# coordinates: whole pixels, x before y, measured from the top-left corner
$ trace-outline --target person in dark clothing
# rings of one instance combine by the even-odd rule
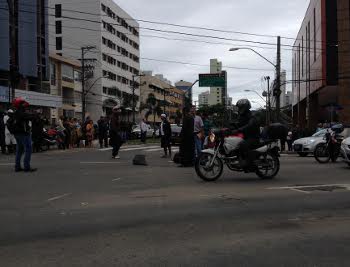
[[[31,168],[32,141],[31,136],[31,128],[29,122],[34,120],[35,116],[26,112],[26,109],[30,104],[21,98],[16,98],[13,103],[14,107],[17,109],[14,116],[15,119],[14,124],[14,128],[13,133],[14,133],[17,144],[16,150],[16,154],[15,171],[18,172],[22,171],[27,172],[34,172],[38,169]],[[22,169],[21,164],[21,159],[24,153],[25,154],[24,159],[24,169]]]
[[[41,116],[37,115],[32,122],[32,134],[33,148],[33,152],[41,152],[42,150],[41,146],[43,135],[44,121],[39,117]]]
[[[235,134],[242,133],[244,136],[244,141],[240,147],[241,161],[241,165],[244,169],[250,166],[253,158],[251,151],[253,149],[259,144],[260,134],[260,126],[258,121],[252,114],[250,110],[251,109],[251,105],[248,99],[242,99],[237,102],[236,107],[237,105],[239,115],[237,129],[233,130],[231,134]]]
[[[5,131],[4,116],[4,112],[0,111],[0,147],[3,154],[6,154],[6,148],[5,135]]]
[[[101,148],[105,147],[106,149],[108,146],[108,133],[109,127],[108,122],[105,118],[101,116],[97,123],[98,125],[98,136],[100,147]]]
[[[70,149],[71,147],[72,128],[72,126],[69,119],[65,117],[63,121],[63,125],[65,129],[64,131],[65,135],[65,147],[66,149]]]
[[[110,124],[110,143],[113,148],[112,153],[112,157],[115,159],[120,159],[119,155],[118,157],[119,150],[122,144],[122,139],[120,135],[121,127],[120,118],[121,108],[118,106],[113,107],[113,111]]]
[[[193,136],[194,126],[194,118],[190,113],[190,108],[186,106],[183,110],[183,122],[182,129],[180,135],[181,140],[180,147],[180,158],[181,166],[185,167],[189,167],[193,166],[194,162],[194,158],[195,144]]]
[[[164,150],[164,156],[163,154],[162,158],[167,158],[168,156],[168,151],[170,159],[172,154],[171,149],[171,136],[172,132],[171,131],[171,127],[166,115],[167,114],[161,114],[161,119],[162,121],[160,129],[161,139],[161,146]]]

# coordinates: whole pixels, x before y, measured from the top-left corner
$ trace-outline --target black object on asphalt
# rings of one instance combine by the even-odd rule
[[[133,164],[136,165],[146,166],[148,165],[146,161],[146,156],[144,155],[135,155],[134,159],[133,160]]]

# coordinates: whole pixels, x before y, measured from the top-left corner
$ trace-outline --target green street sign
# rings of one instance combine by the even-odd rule
[[[224,72],[220,73],[212,74],[199,74],[199,87],[226,87],[226,73]]]

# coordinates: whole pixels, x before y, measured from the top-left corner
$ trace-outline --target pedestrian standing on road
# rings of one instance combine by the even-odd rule
[[[292,147],[293,139],[293,135],[292,131],[289,131],[286,139],[287,140],[288,150],[290,153],[293,149]]]
[[[98,136],[100,147],[101,148],[107,148],[108,146],[108,123],[105,117],[101,116],[97,123],[98,125]]]
[[[87,145],[87,147],[91,148],[92,146],[92,145],[94,138],[94,128],[93,121],[91,120],[87,123],[86,128]]]
[[[12,154],[16,149],[16,140],[14,136],[9,130],[7,126],[7,121],[11,118],[12,121],[14,118],[14,111],[11,109],[9,109],[4,117],[3,121],[5,126],[5,143],[7,148],[7,152],[10,154]]]
[[[122,144],[122,139],[120,135],[121,129],[120,114],[121,116],[121,107],[118,105],[113,108],[113,111],[110,123],[110,143],[113,148],[112,151],[112,158],[116,159],[120,159],[119,155],[119,150]]]
[[[16,140],[17,145],[16,152],[15,171],[18,172],[22,171],[27,172],[34,172],[38,170],[31,167],[32,143],[31,132],[30,121],[33,121],[35,116],[26,112],[26,110],[29,106],[28,102],[21,98],[16,98],[13,103],[13,104],[16,109],[15,116],[14,114],[14,119],[11,124],[13,123],[13,127],[9,128],[10,131],[14,133]],[[21,164],[21,159],[24,153],[24,169],[22,169]],[[8,120],[8,126],[10,125]]]
[[[189,167],[193,166],[194,162],[195,143],[194,140],[193,136],[194,122],[194,117],[191,115],[189,107],[185,107],[183,110],[183,123],[180,135],[181,140],[180,147],[180,157],[181,167]]]
[[[148,125],[147,126],[146,122],[144,117],[140,123],[141,140],[141,142],[145,144],[146,143],[146,139],[147,135]]]
[[[2,154],[6,154],[6,150],[5,133],[5,128],[4,117],[5,115],[3,111],[0,111],[0,146],[2,153]]]
[[[163,154],[162,158],[166,158],[168,157],[168,153],[169,151],[169,156],[171,159],[171,136],[172,132],[171,131],[171,127],[169,122],[167,119],[167,115],[165,114],[161,114],[161,120],[162,120],[160,128],[161,142],[161,146],[164,150],[164,156]]]
[[[204,136],[207,137],[209,136],[210,131],[213,126],[213,125],[210,119],[209,118],[208,114],[204,113],[203,116],[203,124]]]
[[[194,119],[194,127],[193,131],[195,146],[195,154],[196,158],[199,156],[203,148],[203,144],[202,141],[204,137],[204,124],[202,118],[198,115],[196,113],[196,108],[194,105],[191,110],[191,113]]]
[[[39,113],[37,113],[33,121],[32,122],[32,132],[33,148],[33,152],[41,152],[42,150],[41,146],[43,137],[43,134],[44,122],[40,117]]]

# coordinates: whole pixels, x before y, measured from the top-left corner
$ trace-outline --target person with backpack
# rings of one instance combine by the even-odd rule
[[[35,116],[26,112],[26,110],[29,106],[28,102],[21,98],[17,98],[13,101],[13,105],[16,109],[13,119],[7,121],[7,126],[10,131],[15,137],[17,145],[16,149],[15,172],[21,172],[19,171],[30,172],[34,172],[38,170],[31,167],[32,143],[31,132],[30,121],[34,120]],[[21,160],[24,153],[24,168],[21,167]]]

